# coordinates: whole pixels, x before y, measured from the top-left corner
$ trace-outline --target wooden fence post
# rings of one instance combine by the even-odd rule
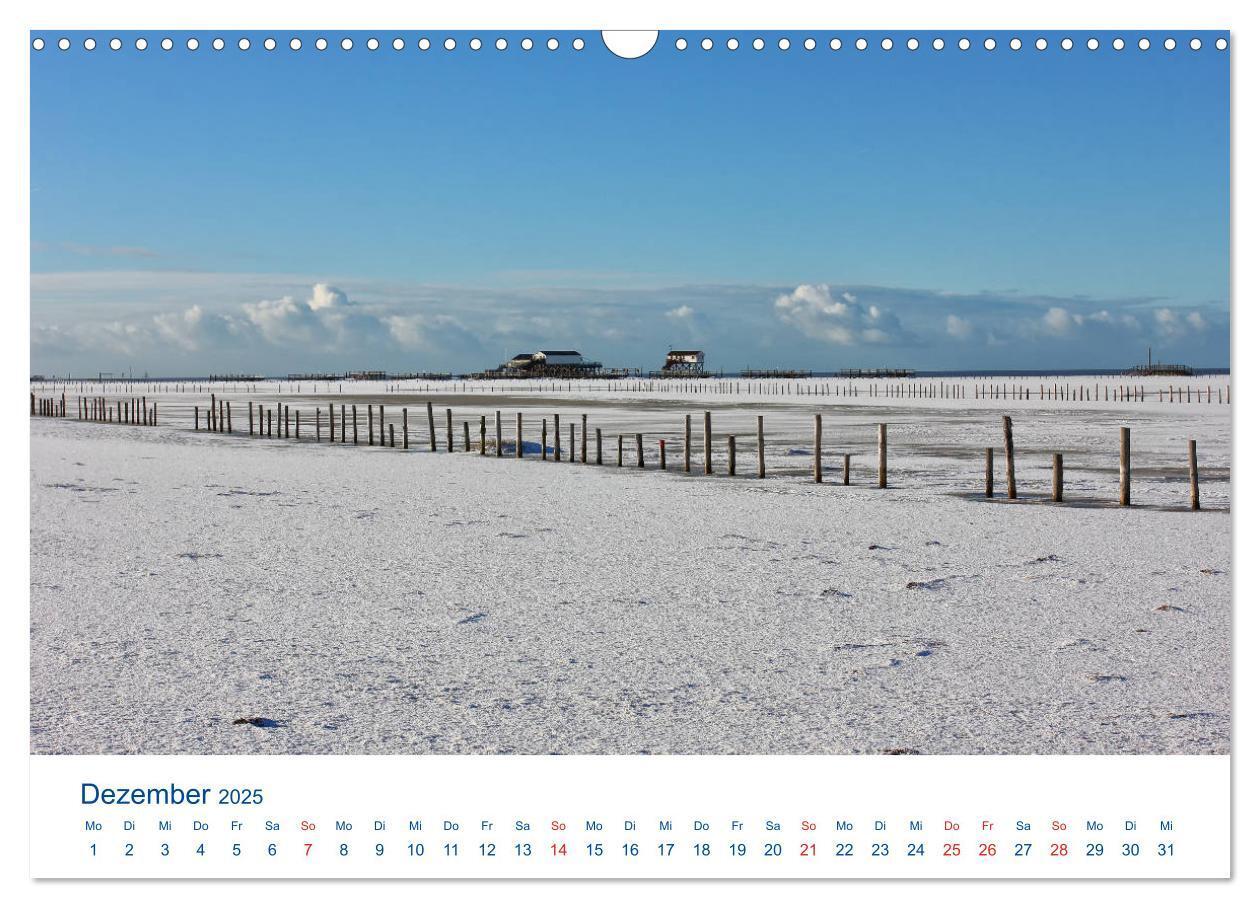
[[[408,408],[404,407],[402,410],[402,432],[403,450],[409,450],[409,425]]]
[[[596,462],[597,465],[603,465],[602,452],[602,430],[599,426],[595,428]]]
[[[395,446],[395,428],[393,423],[389,423],[389,446],[394,449]]]
[[[569,455],[568,460],[571,464],[575,462],[575,455],[576,449],[575,444],[575,424],[571,421],[569,424]]]
[[[659,467],[662,471],[667,469],[666,452],[666,443],[664,439],[659,439],[658,443],[659,445]]]
[[[622,468],[624,460],[623,456],[624,436],[618,433],[617,440],[617,466]]]
[[[644,453],[642,437],[642,433],[636,433],[637,467],[642,468],[645,466]]]
[[[712,446],[711,423],[711,411],[704,411],[704,422],[703,426],[704,434],[703,442],[704,450],[704,475],[712,475]]]
[[[518,459],[523,458],[523,448],[524,444],[523,433],[523,418],[522,414],[519,410],[516,415],[516,433],[515,456]]]
[[[453,453],[454,449],[453,418],[453,414],[451,408],[446,408],[446,427],[447,447],[448,453]]]
[[[1017,498],[1017,492],[1015,474],[1015,453],[1011,416],[1003,416],[1003,431],[1004,449],[1006,464],[1007,498],[1013,500]]]
[[[430,446],[431,452],[436,452],[436,438],[433,408],[431,401],[426,403],[428,423]],[[499,441],[496,439],[496,448],[500,447]],[[496,414],[496,422],[499,418]]]
[[[728,476],[736,476],[736,435],[728,435]]]
[[[561,447],[560,440],[561,436],[560,429],[560,417],[558,413],[553,414],[554,456],[553,458],[555,462],[560,462],[561,458]]]
[[[582,413],[581,420],[581,425],[582,429],[581,436],[581,451],[580,458],[582,463],[587,463],[587,439],[588,435],[587,428],[587,415]]]
[[[843,456],[843,485],[848,486],[850,483],[850,462],[851,454],[846,452]]]
[[[878,476],[879,488],[887,488],[887,424],[881,423],[878,428]]]
[[[1200,510],[1199,482],[1197,458],[1197,441],[1191,438],[1188,443],[1188,452],[1190,487],[1190,509],[1196,511]]]
[[[359,442],[358,441],[357,405],[351,405],[352,427],[352,434],[353,444],[357,446]]]
[[[1121,506],[1129,506],[1131,502],[1130,489],[1131,482],[1130,467],[1130,429],[1126,427],[1120,427],[1120,479],[1119,502]]]
[[[822,483],[822,419],[821,414],[814,414],[814,440],[813,463],[813,481],[816,483]]]
[[[463,423],[464,452],[467,453],[471,451],[471,443],[469,427],[469,423],[466,419]]]
[[[1052,500],[1055,502],[1063,502],[1063,459],[1061,453],[1054,453],[1052,460]]]
[[[199,418],[199,407],[194,406],[194,427],[195,431],[200,431]]]
[[[249,412],[249,435],[254,436],[254,414],[252,401],[247,403],[247,408]]]
[[[501,411],[496,410],[495,415],[495,427],[496,431],[495,446],[495,457],[502,457],[502,430]]]
[[[993,498],[994,488],[994,482],[993,459],[994,449],[988,446],[985,450],[985,483],[984,488],[986,498]]]
[[[321,424],[322,420],[322,410],[317,406],[315,407],[316,421],[316,441],[318,442],[322,441],[322,428]]]
[[[683,467],[685,473],[691,473],[691,414],[685,415],[684,430],[684,440]]]
[[[486,436],[487,434],[486,419],[485,415],[481,415],[480,420],[480,447],[479,456],[486,456]]]
[[[367,407],[367,416],[368,420],[367,427],[367,438],[369,446],[375,446],[374,417],[374,408],[370,403]]]
[[[764,431],[763,430],[763,415],[757,415],[757,447],[758,469],[758,478],[765,479]]]

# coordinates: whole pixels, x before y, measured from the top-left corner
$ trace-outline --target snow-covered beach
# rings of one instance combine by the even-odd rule
[[[1230,405],[1157,401],[911,398],[743,391],[517,388],[463,390],[356,383],[353,391],[308,385],[216,389],[234,405],[234,434],[192,432],[192,406],[208,402],[208,390],[146,392],[160,407],[157,428],[77,422],[72,389],[69,419],[31,419],[32,751],[43,753],[1221,753],[1230,750]],[[411,407],[411,450],[314,442],[313,408],[350,400],[385,405],[390,424]],[[462,425],[500,410],[508,441],[520,410],[530,448],[525,460],[463,453]],[[1001,451],[1000,415],[1014,418],[1021,500],[982,497],[983,447]],[[246,434],[244,402],[304,410],[303,439],[251,438]],[[682,416],[692,414],[698,466],[701,412],[713,411],[715,476],[680,472]],[[567,429],[583,415],[603,433],[605,467],[568,462]],[[1118,427],[1132,428],[1134,508],[1115,507]],[[1198,440],[1203,511],[1186,510],[1186,441]],[[874,488],[875,425],[889,425],[889,489]],[[538,457],[541,423],[561,415],[562,463]],[[644,433],[648,470],[615,467],[616,435],[625,435],[629,465],[635,433]],[[824,484],[810,482],[813,414],[824,414]],[[1065,503],[1048,503],[1051,452],[1065,455]],[[765,417],[767,479],[755,478],[755,416]],[[437,409],[439,453],[430,453],[424,402]],[[737,478],[726,477],[726,436],[738,436]],[[452,407],[457,454],[445,453],[445,408]],[[1176,381],[1179,386],[1221,388],[1227,376]],[[841,453],[853,455],[852,485],[840,485]],[[656,440],[666,439],[668,470],[657,470]]]

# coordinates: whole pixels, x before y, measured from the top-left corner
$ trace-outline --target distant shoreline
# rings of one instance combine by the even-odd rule
[[[846,372],[830,371],[782,370],[778,371],[799,371],[801,375],[787,375],[764,380],[794,380],[836,378],[848,378],[855,381],[878,380],[912,381],[922,379],[949,378],[961,379],[1014,378],[1053,378],[1090,376],[1121,377],[1128,375],[1129,369],[1000,370],[948,370],[944,371],[918,370],[911,377],[883,378],[872,376],[851,376]],[[272,382],[297,381],[355,381],[342,377],[313,379],[307,375],[297,378],[286,375],[255,375],[125,376],[115,375],[102,379],[93,375],[67,376],[32,376],[31,382],[98,382],[102,380],[112,383],[139,382],[228,382],[245,380]],[[667,378],[647,373],[616,378],[599,377],[583,378],[511,377],[493,378],[475,377],[471,374],[452,373],[440,378],[432,373],[422,379],[407,375],[389,375],[373,381],[447,380],[470,381],[595,381],[690,380],[758,380],[737,372],[714,372],[702,377],[680,375]],[[1229,367],[1195,368],[1194,377],[1215,376],[1231,376]],[[1167,376],[1132,376],[1139,379],[1162,378]],[[1184,376],[1171,376],[1178,379]]]

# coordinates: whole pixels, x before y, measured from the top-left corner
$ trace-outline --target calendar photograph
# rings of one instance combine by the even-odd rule
[[[1232,463],[1229,32],[1210,31],[665,31],[661,32],[408,30],[34,30],[29,35],[29,382],[30,754],[37,756],[860,756],[912,761],[941,756],[1221,756],[1232,752]]]

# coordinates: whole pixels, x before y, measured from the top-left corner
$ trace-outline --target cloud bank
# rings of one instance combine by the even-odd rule
[[[714,368],[789,366],[819,370],[899,364],[925,370],[1120,368],[1143,357],[1149,344],[1161,358],[1205,366],[1229,365],[1229,310],[1221,304],[1178,305],[1169,300],[1062,298],[1003,292],[964,293],[880,286],[803,283],[790,286],[708,285],[634,289],[587,288],[491,289],[358,280],[305,283],[300,276],[236,275],[142,271],[32,274],[32,370],[48,374],[90,374],[127,367],[161,376],[236,371],[274,373],[379,367],[393,371],[471,371],[489,366],[520,350],[570,346],[609,365],[657,369],[671,343],[702,347]]]

